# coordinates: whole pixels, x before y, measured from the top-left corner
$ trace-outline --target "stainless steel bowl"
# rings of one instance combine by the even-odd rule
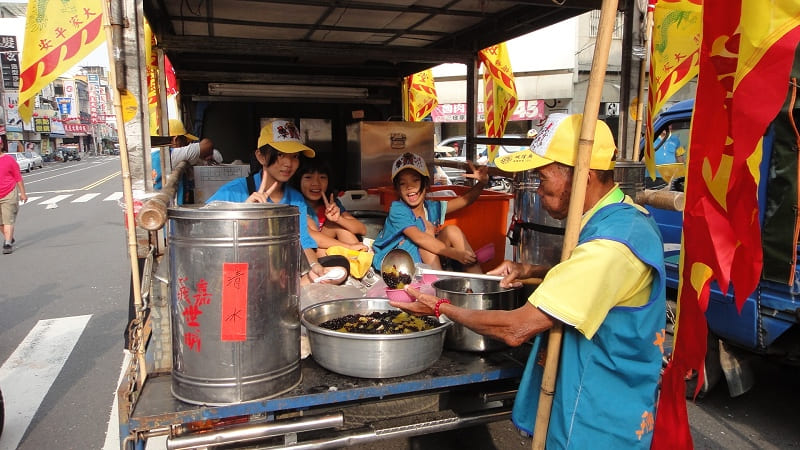
[[[517,289],[500,288],[498,281],[464,278],[445,278],[434,282],[433,286],[437,297],[449,299],[453,305],[465,308],[481,310],[510,310],[517,307]],[[465,351],[492,351],[502,349],[507,347],[505,343],[481,335],[460,324],[455,324],[448,330],[445,342],[445,346],[450,349]]]
[[[398,309],[389,305],[389,300],[385,298],[355,298],[334,300],[317,304],[304,309],[301,313],[301,322],[306,327],[313,357],[317,363],[329,370],[345,375],[364,378],[388,378],[408,375],[422,371],[434,364],[441,355],[446,330],[452,326],[451,321],[434,329],[406,334],[390,335],[375,335],[340,332],[322,328],[318,325],[328,320],[351,314],[361,314],[375,312],[383,312]]]

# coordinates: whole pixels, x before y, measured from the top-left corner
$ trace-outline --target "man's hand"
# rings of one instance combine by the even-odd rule
[[[521,287],[523,283],[514,281],[522,277],[523,265],[509,260],[504,260],[499,266],[487,272],[486,274],[503,276],[503,279],[499,283],[501,287]]]
[[[416,301],[410,302],[400,302],[390,301],[390,305],[401,309],[409,313],[420,315],[434,315],[435,306],[439,299],[433,295],[429,294],[424,294],[420,291],[410,286],[406,286],[405,290],[409,293],[410,296],[416,299]]]

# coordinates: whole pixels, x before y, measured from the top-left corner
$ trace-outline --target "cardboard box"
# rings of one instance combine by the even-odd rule
[[[245,177],[249,174],[250,165],[218,165],[216,166],[194,166],[194,199],[195,203],[203,203],[217,191],[221,186],[234,179]]]

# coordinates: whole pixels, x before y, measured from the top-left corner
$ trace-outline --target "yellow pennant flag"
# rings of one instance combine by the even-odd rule
[[[516,107],[517,95],[514,77],[506,44],[502,43],[480,51],[479,57],[484,67],[483,75],[484,85],[485,119],[486,133],[488,137],[502,137],[508,120]],[[488,162],[494,161],[498,151],[498,146],[491,144],[488,148]]]
[[[19,95],[19,112],[24,121],[30,120],[33,107],[31,100],[46,86],[84,58],[105,40],[103,29],[103,9],[101,0],[29,0],[27,9],[24,45],[22,54]]]
[[[158,61],[158,54],[156,50],[157,41],[148,22],[146,19],[144,23],[145,49],[145,54],[148,91],[148,105],[150,132],[151,136],[159,136],[160,120],[160,109],[158,104],[159,94],[159,89],[158,76],[159,72]]]
[[[414,74],[406,78],[406,84],[408,99],[408,115],[407,119],[410,121],[419,121],[426,117],[434,110],[438,103],[433,74],[431,68],[427,70]]]
[[[652,120],[668,99],[698,74],[700,45],[702,37],[702,0],[659,0],[655,5],[653,16],[653,37],[651,43],[650,85],[648,95],[648,112],[645,124],[646,133],[645,146],[645,162],[651,177],[655,178],[655,167],[653,143],[655,139]]]

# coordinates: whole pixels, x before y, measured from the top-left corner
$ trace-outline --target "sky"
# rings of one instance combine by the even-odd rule
[[[103,43],[80,62],[68,70],[63,76],[71,76],[80,71],[80,67],[85,66],[102,66],[108,68],[108,50],[106,44]],[[13,35],[17,37],[17,45],[19,50],[22,50],[24,42],[25,17],[19,18],[0,18],[0,35]]]

